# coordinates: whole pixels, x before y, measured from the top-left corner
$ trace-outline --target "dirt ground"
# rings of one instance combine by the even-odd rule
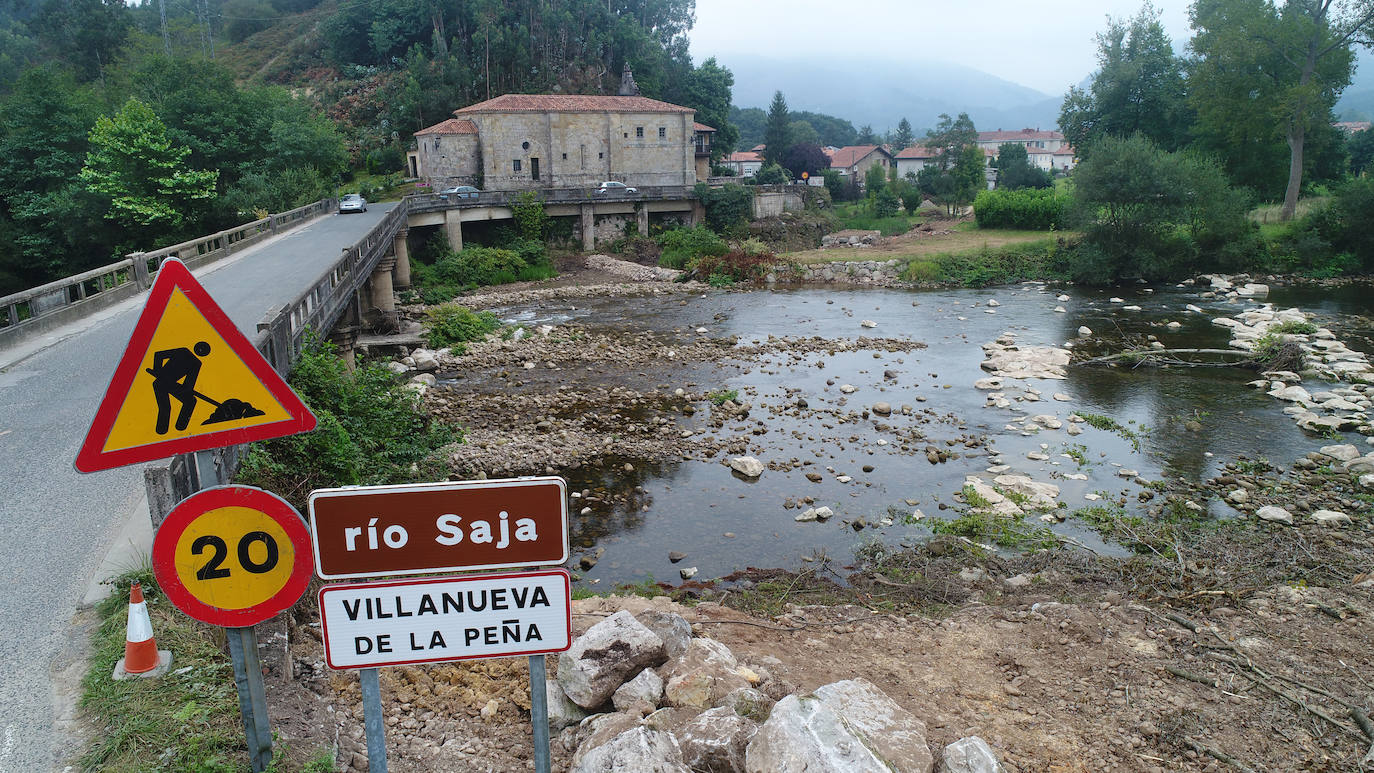
[[[928,725],[932,750],[966,735],[980,735],[997,751],[1007,771],[1374,771],[1373,728],[1360,729],[1374,700],[1371,616],[1374,612],[1373,522],[1362,518],[1336,541],[1318,526],[1288,527],[1273,544],[1273,556],[1328,570],[1311,572],[1314,581],[1254,583],[1238,568],[1252,553],[1228,562],[1202,552],[1173,564],[1103,559],[1066,549],[1011,559],[998,558],[959,539],[941,538],[904,554],[901,573],[878,573],[816,561],[798,572],[750,572],[712,584],[686,583],[652,599],[632,595],[584,599],[575,603],[574,626],[579,633],[617,609],[670,608],[693,622],[696,634],[720,640],[778,691],[806,691],[843,678],[866,677]],[[384,669],[381,676],[391,771],[507,771],[533,769],[526,663],[516,659]],[[367,770],[357,674],[327,670],[316,612],[309,602],[299,605],[285,630],[287,643],[268,689],[275,730],[296,749],[334,746],[341,770]],[[532,287],[504,287],[500,293],[601,293],[624,284],[624,277],[567,265],[559,279]],[[554,738],[554,770],[566,770],[571,753]]]

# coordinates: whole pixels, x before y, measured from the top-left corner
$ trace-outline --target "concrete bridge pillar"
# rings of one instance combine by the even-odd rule
[[[461,217],[461,210],[455,209],[450,209],[445,212],[445,218],[444,227],[451,249],[456,252],[463,250],[463,243]]]
[[[392,282],[395,289],[401,290],[411,288],[411,270],[407,238],[409,230],[403,229],[398,232],[393,245],[395,260],[395,266],[392,272]]]
[[[399,329],[399,318],[396,309],[392,272],[396,262],[394,258],[383,258],[370,277],[368,283],[368,304],[371,313],[367,315],[369,323],[378,331],[390,332]]]
[[[636,210],[638,232],[640,236],[649,236],[649,212],[646,204],[641,204]]]
[[[336,327],[334,331],[330,334],[329,339],[335,346],[350,373],[356,369],[356,361],[355,348],[358,337],[358,328],[352,325]]]
[[[689,223],[689,227],[695,227],[703,224],[705,220],[705,213],[704,206],[700,200],[693,200],[691,204],[691,209]]]
[[[590,204],[582,204],[580,208],[580,218],[582,245],[583,250],[587,251],[591,251],[595,249],[595,214],[594,205]]]

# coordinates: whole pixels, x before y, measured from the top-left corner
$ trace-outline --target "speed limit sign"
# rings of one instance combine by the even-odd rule
[[[249,627],[268,619],[291,606],[302,596],[309,582],[313,566],[310,537],[304,520],[288,502],[269,492],[247,486],[224,486],[203,490],[177,504],[157,531],[152,552],[154,574],[165,595],[177,608],[193,618],[209,624],[230,627]]]

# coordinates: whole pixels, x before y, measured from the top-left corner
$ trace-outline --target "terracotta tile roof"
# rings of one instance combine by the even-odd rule
[[[891,154],[878,145],[862,145],[858,146],[848,146],[840,148],[831,156],[831,168],[850,168],[873,152],[879,152],[891,158]]]
[[[1026,147],[1027,155],[1053,155],[1057,152],[1046,148],[1036,147]]]
[[[915,159],[922,160],[936,157],[938,154],[936,150],[928,147],[917,145],[913,145],[905,148],[896,154],[896,158],[900,160],[905,159]]]
[[[718,130],[702,123],[698,122],[694,122],[694,132],[715,132]]]
[[[1076,156],[1076,151],[1071,145],[1063,145],[1058,151],[1054,151],[1054,155],[1061,156]]]
[[[734,151],[725,159],[729,162],[737,163],[752,162],[762,162],[763,158],[759,153],[751,151]]]
[[[428,135],[432,134],[439,135],[474,134],[478,133],[477,127],[471,120],[451,118],[432,126],[416,131],[413,136]]]
[[[1341,122],[1335,122],[1333,126],[1348,133],[1354,133],[1367,130],[1371,128],[1371,122],[1367,121],[1343,121]]]
[[[454,111],[454,115],[500,112],[626,112],[649,113],[695,113],[693,109],[643,97],[632,96],[578,95],[549,95],[507,94]]]
[[[1002,130],[979,132],[977,142],[990,142],[1040,140],[1064,140],[1064,135],[1057,131],[1043,131],[1027,128],[1022,130],[1006,131]]]

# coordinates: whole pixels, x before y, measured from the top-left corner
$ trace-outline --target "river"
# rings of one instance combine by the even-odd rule
[[[1194,481],[1215,475],[1220,464],[1244,457],[1284,464],[1333,441],[1304,433],[1281,410],[1288,405],[1246,385],[1254,372],[1227,368],[1069,368],[1067,379],[1018,382],[1042,391],[1043,400],[994,409],[973,383],[984,376],[982,345],[1010,331],[1021,345],[1064,345],[1082,325],[1093,329],[1092,351],[1107,353],[1152,334],[1168,348],[1226,348],[1229,334],[1210,318],[1234,315],[1258,303],[1200,298],[1199,287],[1098,291],[1029,284],[996,288],[937,291],[814,287],[737,292],[713,291],[680,303],[632,298],[581,299],[575,304],[497,308],[504,322],[526,324],[575,322],[589,328],[650,330],[689,336],[704,327],[712,337],[736,335],[741,346],[775,337],[906,337],[928,346],[905,354],[868,349],[834,354],[782,355],[734,368],[710,364],[677,371],[680,382],[739,392],[754,407],[747,421],[728,422],[717,434],[747,434],[763,463],[799,458],[814,464],[743,480],[717,459],[658,463],[618,458],[602,466],[566,471],[572,491],[644,490],[617,508],[572,509],[574,556],[601,549],[596,565],[580,573],[585,584],[615,584],[652,578],[676,582],[683,567],[696,567],[702,580],[750,567],[795,569],[820,553],[845,564],[869,540],[906,545],[930,538],[929,519],[954,518],[966,475],[981,475],[999,460],[1015,473],[1058,485],[1069,511],[1091,504],[1084,495],[1125,498],[1131,510],[1143,513],[1139,486],[1117,474],[1124,467],[1153,482],[1170,476]],[[1369,351],[1374,339],[1365,316],[1372,306],[1368,286],[1344,288],[1276,287],[1268,299],[1278,307],[1300,306],[1356,350]],[[1009,423],[1035,414],[1054,414],[1065,421],[1073,410],[1110,416],[1138,435],[1138,449],[1123,435],[1086,426],[1079,437],[1048,430],[1028,435]],[[913,407],[913,413],[835,426],[833,409],[862,409],[880,401]],[[901,453],[893,431],[909,426],[926,435],[923,442],[960,455],[933,465],[923,453]],[[1072,516],[1050,528],[1104,554],[1125,554]],[[837,513],[828,521],[798,522],[783,502],[808,496]],[[709,431],[707,410],[679,420],[688,430]],[[1206,505],[1211,518],[1234,517],[1236,511],[1216,500]],[[816,411],[785,411],[800,397]],[[978,449],[946,442],[985,437]],[[670,550],[688,554],[679,564],[668,560]],[[806,472],[823,473],[819,484],[806,479]],[[1066,393],[1072,401],[1054,402],[1052,393]],[[1046,462],[1027,459],[1035,451],[1048,455]],[[1203,314],[1185,312],[1187,303],[1202,307]],[[912,522],[912,511],[920,510],[928,520]],[[1343,440],[1367,447],[1360,435]],[[1193,419],[1202,431],[1184,428]],[[843,383],[858,389],[842,395]],[[1072,449],[1085,463],[1064,454]]]

